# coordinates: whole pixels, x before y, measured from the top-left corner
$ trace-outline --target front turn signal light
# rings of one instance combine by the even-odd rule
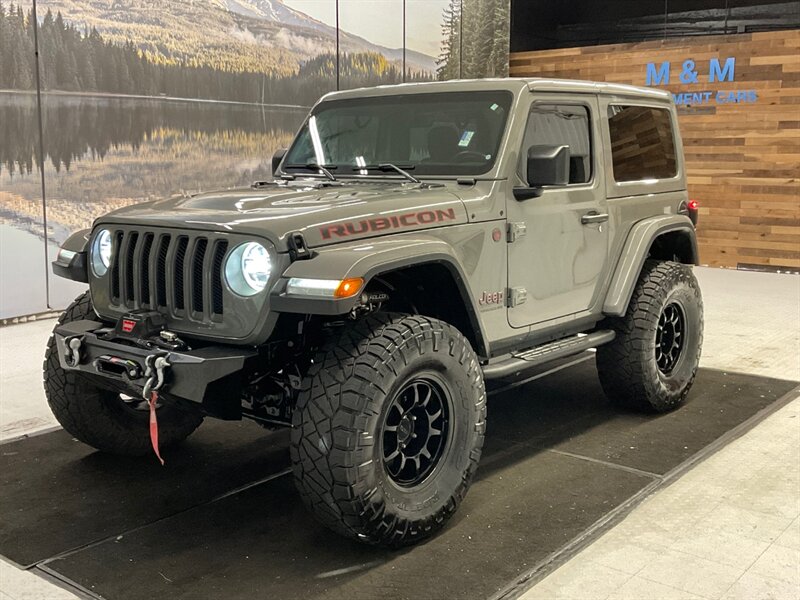
[[[354,296],[359,293],[363,285],[364,281],[362,278],[349,278],[341,281],[336,289],[334,293],[334,297],[340,299],[349,298]]]

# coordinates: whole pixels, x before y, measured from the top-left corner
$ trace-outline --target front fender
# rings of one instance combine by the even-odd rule
[[[322,279],[342,279],[360,277],[368,283],[373,278],[383,273],[401,268],[424,264],[437,263],[445,265],[453,276],[473,325],[483,338],[483,333],[467,280],[454,250],[450,244],[440,239],[419,234],[374,241],[343,244],[318,250],[314,258],[307,260],[299,260],[291,264],[283,274],[281,282],[273,289],[270,299],[271,309],[277,312],[284,312],[323,315],[339,315],[349,313],[360,301],[359,297],[342,299],[313,298],[287,295],[286,284],[291,277]]]
[[[653,243],[660,236],[672,232],[685,231],[691,240],[692,256],[692,263],[697,264],[698,254],[695,229],[689,217],[684,215],[664,215],[639,221],[631,228],[623,249],[603,305],[603,311],[606,315],[615,316],[623,316],[626,311],[635,286]]]

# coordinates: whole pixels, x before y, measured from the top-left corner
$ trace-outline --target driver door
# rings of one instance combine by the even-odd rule
[[[548,321],[593,310],[598,306],[602,284],[601,280],[608,257],[608,212],[600,157],[595,145],[599,139],[598,102],[594,95],[579,100],[552,95],[538,95],[531,105],[522,148],[517,185],[527,186],[527,150],[531,145],[568,146],[570,154],[570,172],[568,185],[542,187],[541,196],[520,201],[511,194],[507,202],[510,239],[517,235],[508,245],[508,264],[509,294],[508,320],[511,327],[546,326]]]

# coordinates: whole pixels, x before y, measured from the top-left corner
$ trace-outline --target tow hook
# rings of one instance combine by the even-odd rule
[[[65,346],[64,359],[67,365],[74,368],[79,365],[81,358],[82,336],[72,336],[65,339]]]
[[[146,401],[150,401],[152,392],[156,392],[163,386],[165,378],[165,370],[171,366],[168,360],[168,355],[160,354],[151,354],[146,357],[145,362],[145,371],[144,375],[147,379],[143,388],[143,397]]]

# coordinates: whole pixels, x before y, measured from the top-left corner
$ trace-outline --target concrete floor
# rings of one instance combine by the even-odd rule
[[[524,598],[722,598],[800,598],[800,546],[798,538],[800,451],[799,402],[793,403],[641,505],[622,523],[528,592]],[[699,268],[695,269],[703,291],[706,321],[702,366],[800,381],[800,280],[798,276]],[[42,353],[54,321],[48,320],[0,328],[0,441],[58,426],[48,409],[41,386]],[[0,560],[0,600],[70,598],[75,596]]]
[[[672,485],[658,492],[639,506],[620,524],[523,595],[522,600],[556,600],[691,599],[792,600],[800,597],[800,402],[798,398],[753,429],[696,467]]]
[[[47,406],[42,385],[42,365],[46,343],[55,324],[54,318],[32,322],[0,328],[0,440],[8,439],[58,426],[57,422]]]

